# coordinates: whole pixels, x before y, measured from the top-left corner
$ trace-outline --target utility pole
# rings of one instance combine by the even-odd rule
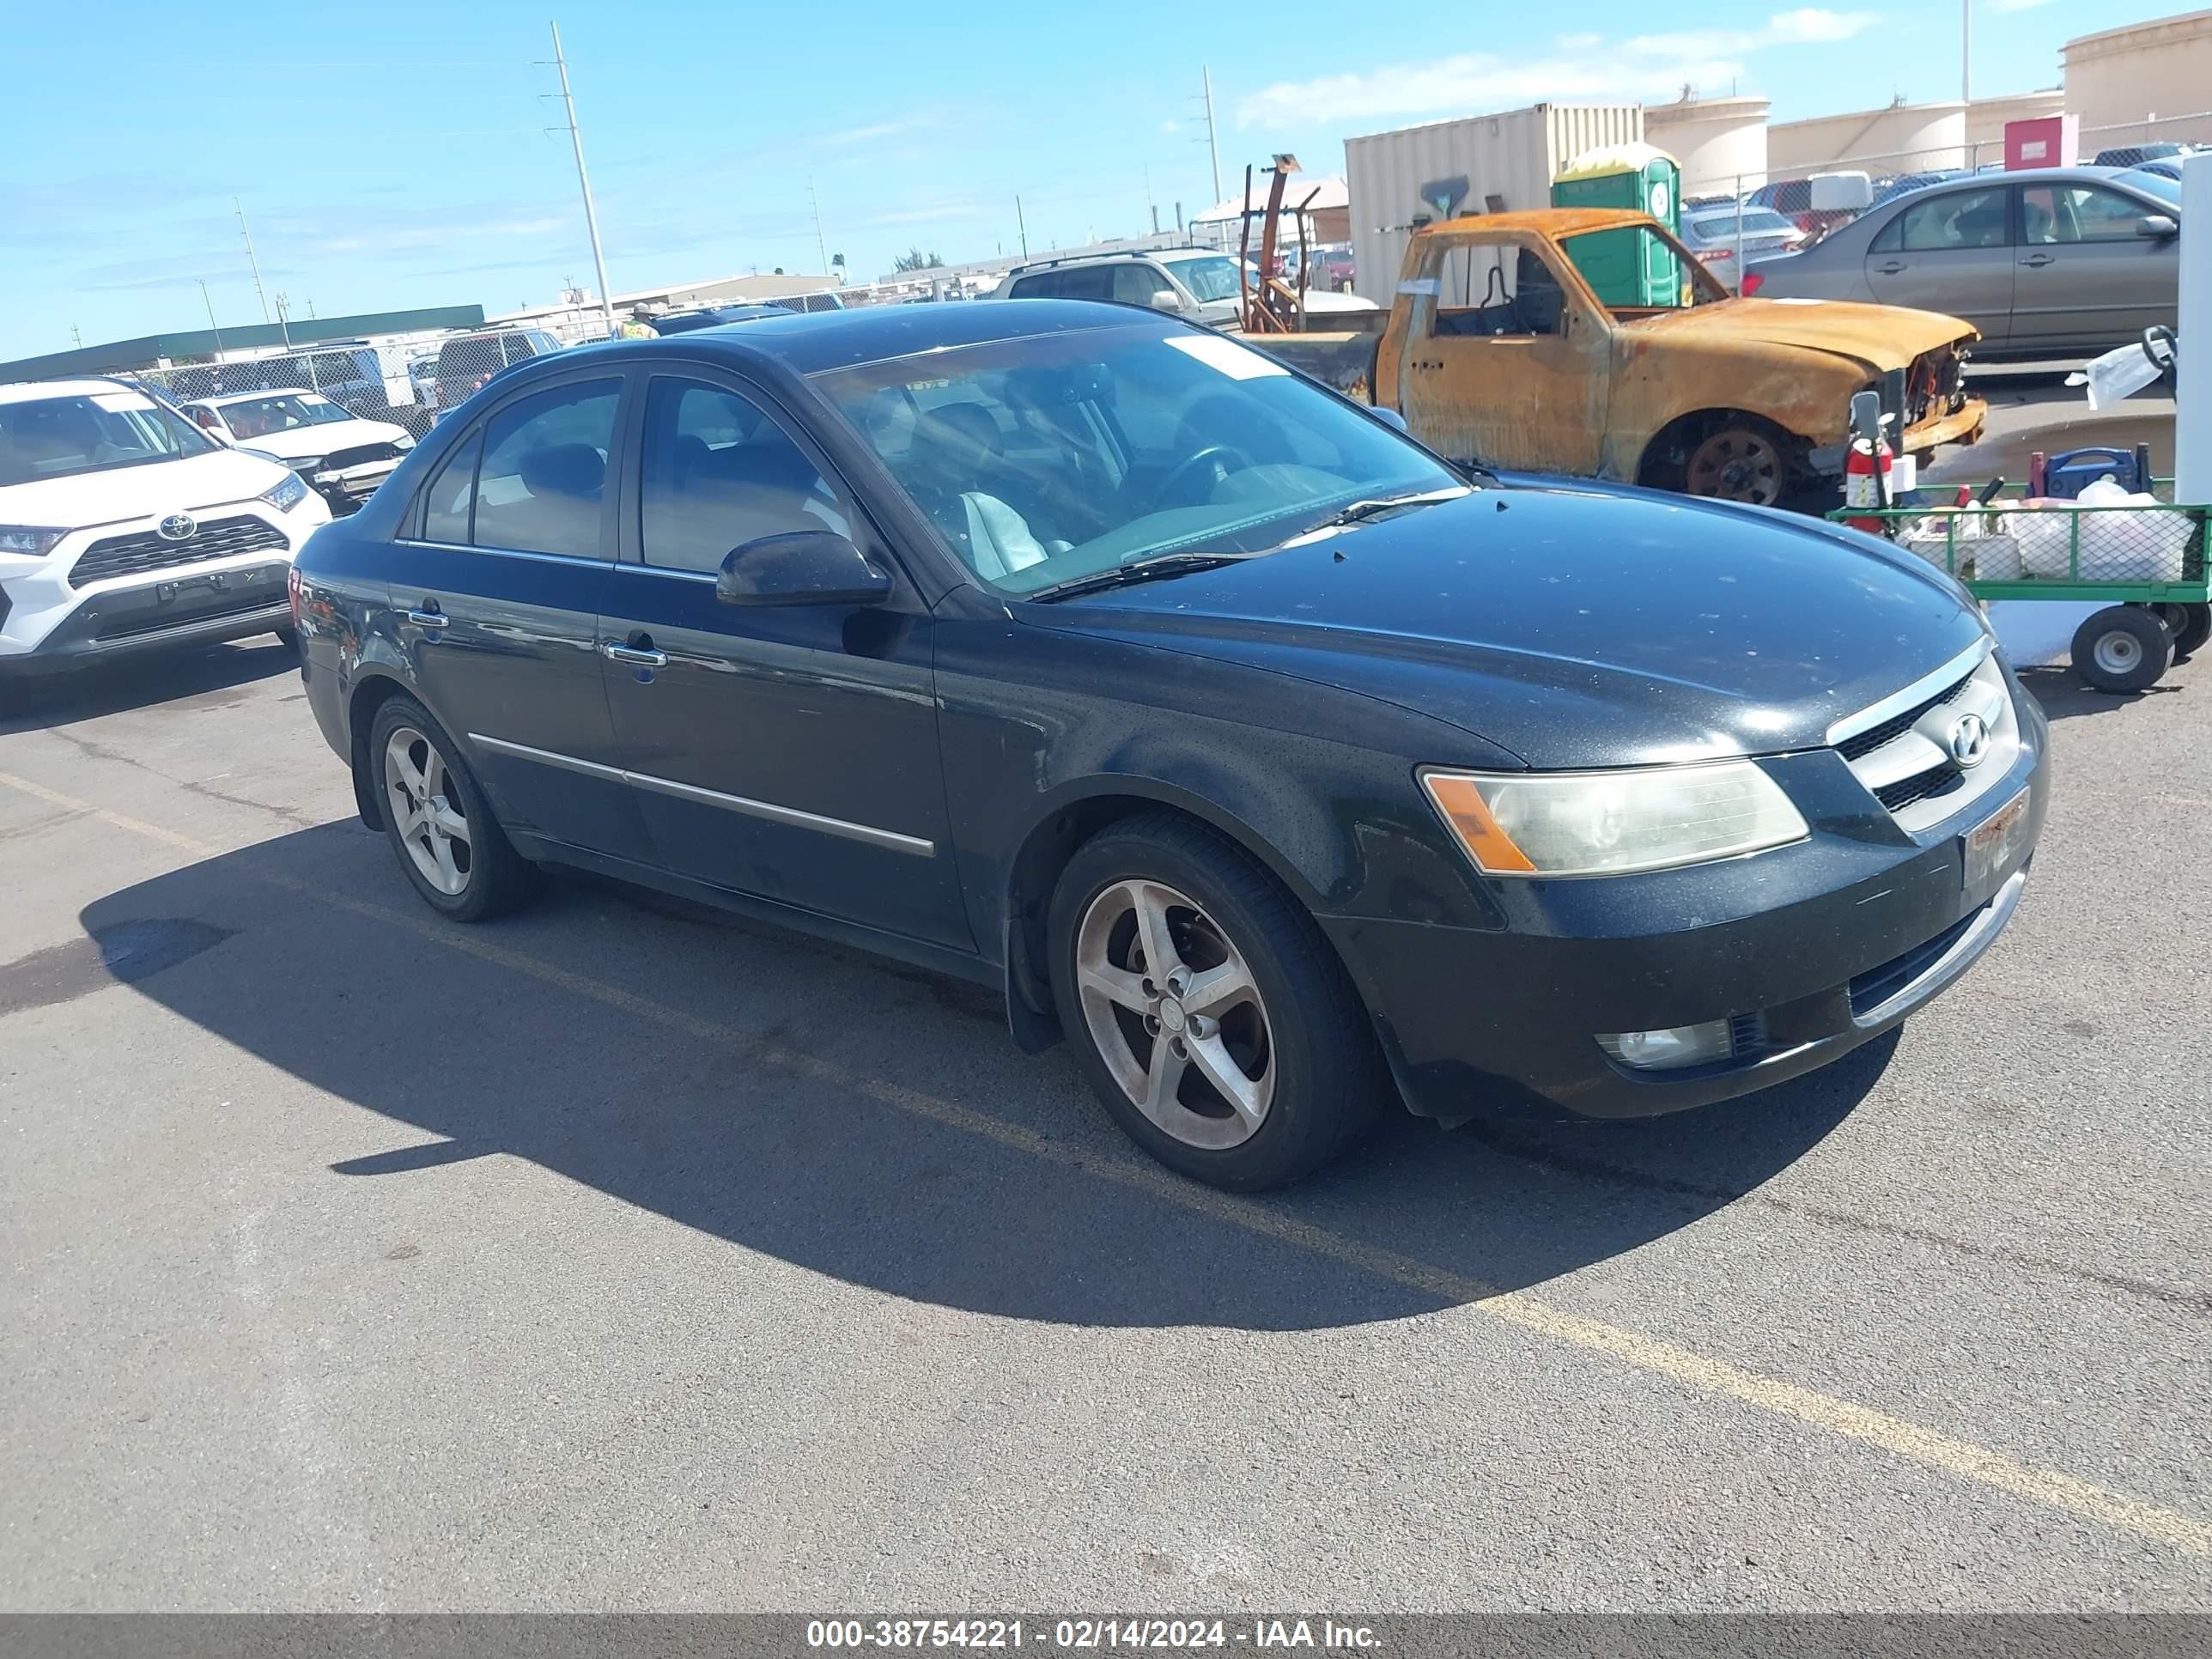
[[[1961,103],[1971,103],[1971,47],[1972,37],[1971,17],[1971,0],[1961,0]]]
[[[276,298],[276,319],[282,331],[283,348],[287,351],[293,349],[289,333],[289,302],[287,295],[280,290]]]
[[[242,201],[234,196],[234,203],[247,252],[251,268],[264,314],[264,325],[271,320],[268,300],[258,268],[258,262],[242,207]]]
[[[76,349],[82,349],[82,340],[81,332],[77,325],[71,324],[71,330],[73,343]]]
[[[1207,138],[1211,157],[1213,186],[1216,201],[1223,200],[1220,168],[1209,68],[1202,65],[1201,70]]]
[[[1023,257],[1025,261],[1029,257],[1029,246],[1027,241],[1025,226],[1020,197],[1017,194],[1015,200]]]
[[[215,354],[219,357],[222,349],[219,328],[212,307],[211,299],[204,279],[196,279],[202,289],[214,342]]]
[[[572,143],[589,237],[601,295],[602,309],[609,337],[615,336],[616,325],[604,256],[567,68],[556,23],[550,23],[568,129]]]
[[[820,214],[817,193],[813,178],[810,174],[809,182],[810,204],[811,207],[817,239],[817,248],[824,274],[828,275],[830,270]]]

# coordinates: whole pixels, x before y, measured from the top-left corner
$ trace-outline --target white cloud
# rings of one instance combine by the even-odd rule
[[[1181,123],[1174,118],[1168,118],[1162,121],[1158,131],[1164,135],[1174,135],[1181,131]]]
[[[876,143],[933,125],[935,118],[928,115],[915,115],[890,121],[839,131],[824,136],[821,141],[827,147],[843,148]]]
[[[1639,35],[1610,46],[1598,36],[1583,33],[1564,36],[1553,57],[1506,58],[1477,52],[1268,87],[1239,102],[1237,126],[1291,125],[1304,122],[1486,111],[1537,101],[1571,99],[1673,99],[1686,83],[1713,88],[1742,76],[1747,55],[1775,47],[1848,40],[1879,20],[1874,13],[1808,8],[1773,15],[1763,27],[1749,30],[1708,29]]]

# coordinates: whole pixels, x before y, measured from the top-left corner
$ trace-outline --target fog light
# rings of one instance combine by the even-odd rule
[[[1610,1056],[1632,1068],[1650,1070],[1681,1068],[1728,1058],[1733,1051],[1731,1021],[1722,1019],[1680,1027],[1616,1034],[1599,1034],[1595,1039]]]

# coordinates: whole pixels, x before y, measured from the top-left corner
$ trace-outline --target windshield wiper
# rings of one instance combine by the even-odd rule
[[[1411,493],[1391,497],[1365,499],[1352,501],[1308,527],[1300,535],[1310,535],[1320,531],[1357,524],[1391,511],[1439,503],[1457,499],[1472,492],[1466,486],[1452,486],[1443,489]]]
[[[1207,569],[1263,556],[1263,552],[1181,551],[1141,558],[1109,569],[1048,585],[1023,596],[1030,601],[1043,602]]]

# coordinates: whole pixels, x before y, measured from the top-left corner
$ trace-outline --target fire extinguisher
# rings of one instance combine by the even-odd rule
[[[1846,454],[1844,474],[1845,509],[1870,512],[1887,508],[1894,499],[1892,487],[1893,453],[1885,440],[1871,445],[1865,438],[1854,439]],[[1883,534],[1887,527],[1886,520],[1877,518],[1847,518],[1845,521],[1850,527],[1872,534]]]

